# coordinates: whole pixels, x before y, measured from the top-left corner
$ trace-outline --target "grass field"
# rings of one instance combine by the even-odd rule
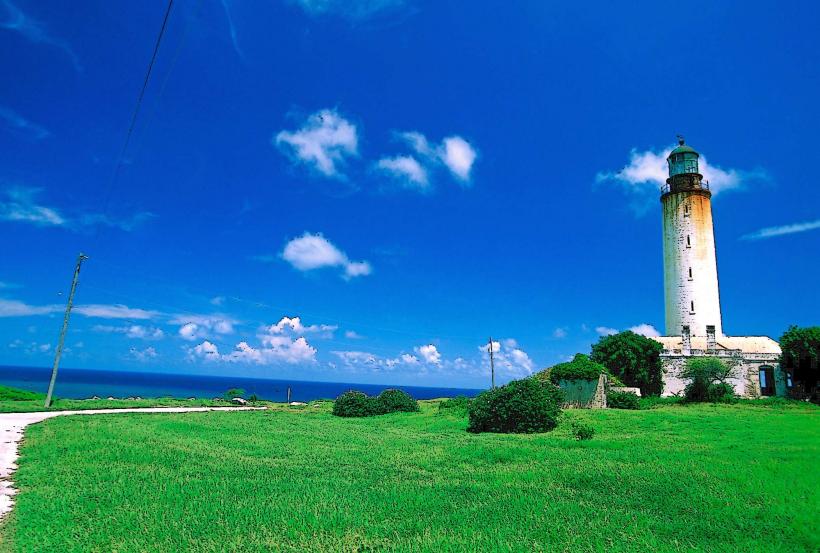
[[[0,413],[100,409],[138,408],[147,407],[196,407],[227,406],[232,404],[228,401],[208,399],[150,398],[138,399],[67,399],[55,398],[49,408],[44,408],[45,394],[21,390],[0,385]],[[254,405],[266,405],[270,402],[255,402]]]
[[[109,415],[55,418],[28,428],[15,480],[20,490],[14,510],[0,529],[0,551],[203,551],[817,551],[820,546],[817,524],[820,519],[820,410],[812,406],[761,407],[746,405],[669,406],[643,411],[568,411],[556,431],[543,435],[472,435],[465,432],[466,419],[438,413],[434,402],[424,402],[420,414],[396,414],[366,419],[332,418],[327,403],[297,411],[217,412],[170,415]],[[596,428],[594,440],[579,443],[570,436],[569,421],[581,418]]]

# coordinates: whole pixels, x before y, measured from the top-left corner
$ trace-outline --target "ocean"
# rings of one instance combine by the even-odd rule
[[[221,397],[228,389],[237,388],[244,389],[247,395],[256,394],[259,398],[275,401],[286,401],[288,387],[291,387],[291,401],[309,401],[317,399],[333,399],[343,392],[353,389],[374,395],[385,389],[394,388],[402,389],[417,399],[429,399],[459,395],[474,396],[483,390],[474,389],[324,382],[178,374],[60,368],[54,394],[61,398],[81,399],[96,396],[104,398],[111,396],[118,398],[137,397],[147,398],[168,396],[182,398],[192,397],[203,398]],[[46,393],[51,372],[51,368],[0,366],[0,384],[21,389]]]

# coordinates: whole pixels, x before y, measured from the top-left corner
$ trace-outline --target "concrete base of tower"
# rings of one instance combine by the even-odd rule
[[[781,350],[779,344],[774,340],[765,336],[717,336],[713,343],[708,337],[690,336],[686,342],[682,336],[661,336],[654,339],[663,345],[661,356],[664,384],[662,396],[682,396],[687,383],[680,375],[688,360],[694,357],[717,357],[734,368],[733,377],[728,381],[738,396],[746,398],[756,398],[768,396],[785,396],[788,392],[788,377],[779,364]]]

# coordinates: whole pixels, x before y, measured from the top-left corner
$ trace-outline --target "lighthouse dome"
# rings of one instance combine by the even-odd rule
[[[698,163],[699,153],[690,146],[686,145],[683,137],[679,137],[678,146],[671,151],[667,159],[670,177],[680,174],[699,174],[699,168]]]

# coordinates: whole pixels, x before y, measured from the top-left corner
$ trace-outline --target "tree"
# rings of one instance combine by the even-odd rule
[[[602,337],[592,348],[591,359],[605,366],[609,373],[620,379],[626,386],[639,387],[643,396],[660,395],[663,389],[662,370],[660,356],[663,347],[659,342],[630,331],[625,331],[612,335]]]
[[[732,387],[727,381],[734,376],[734,365],[725,363],[716,357],[694,357],[688,359],[684,368],[680,373],[681,378],[689,380],[684,392],[687,401],[725,401],[734,397],[734,391]]]
[[[793,382],[800,394],[814,401],[818,401],[818,360],[820,360],[820,326],[806,327],[798,327],[792,324],[779,340],[782,352],[780,363],[782,367],[791,373]]]

